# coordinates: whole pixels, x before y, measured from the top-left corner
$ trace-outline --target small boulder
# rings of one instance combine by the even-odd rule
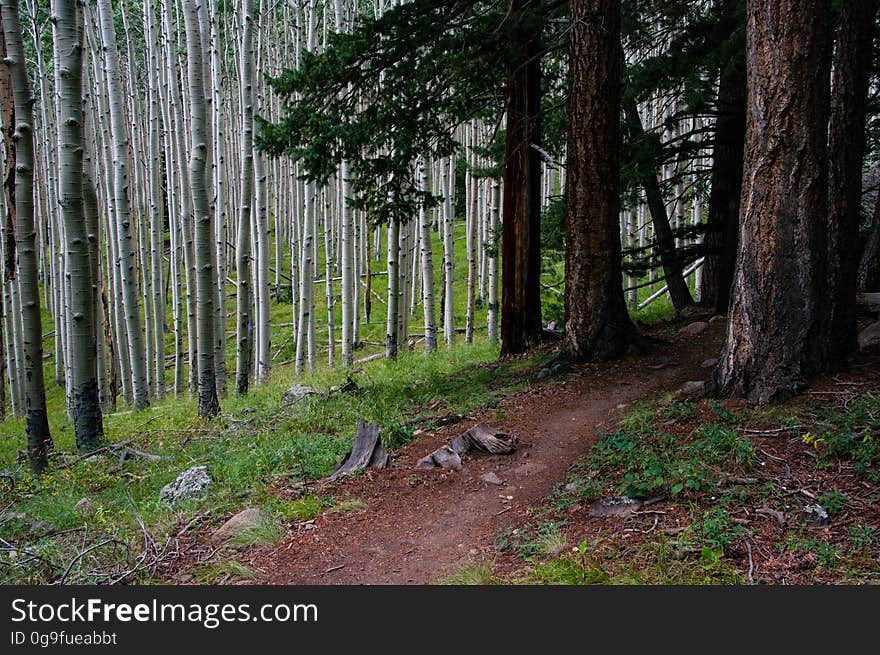
[[[251,529],[268,520],[268,516],[263,511],[258,508],[246,508],[229,519],[213,533],[210,539],[213,544],[220,544],[245,531]]]
[[[696,321],[682,328],[678,332],[678,336],[695,336],[701,334],[709,327],[709,323],[701,321]]]
[[[863,329],[858,336],[859,349],[864,352],[874,350],[880,348],[880,320]]]
[[[87,497],[84,497],[77,502],[74,507],[74,511],[78,513],[87,513],[91,508],[93,504],[91,499]]]
[[[701,367],[709,369],[710,368],[714,368],[718,362],[718,358],[708,358],[701,363]]]
[[[480,479],[488,484],[494,485],[498,486],[503,484],[503,480],[493,472],[488,472],[479,477]]]
[[[206,466],[194,466],[181,473],[174,481],[164,486],[160,492],[160,499],[170,504],[174,504],[180,500],[197,496],[211,484],[211,479],[208,474]]]
[[[705,381],[688,381],[681,387],[680,391],[683,396],[688,399],[698,399],[706,395],[707,391],[707,385]]]
[[[551,375],[560,375],[566,373],[569,369],[569,361],[561,359],[554,362],[553,363],[550,368]]]
[[[282,404],[289,405],[294,403],[308,396],[317,395],[320,393],[317,389],[306,385],[296,384],[283,393],[281,400]]]
[[[818,504],[812,504],[805,506],[800,516],[803,522],[812,527],[824,527],[830,524],[830,518],[825,508]]]
[[[421,469],[429,469],[437,467],[448,468],[455,470],[461,470],[462,466],[462,462],[460,456],[449,445],[444,445],[417,462],[416,468]]]
[[[639,510],[643,504],[640,501],[623,496],[621,497],[612,497],[600,499],[591,503],[589,511],[589,515],[593,517],[622,517],[627,516]]]
[[[537,379],[539,380],[547,378],[551,375],[551,372],[549,368],[543,368],[538,371],[537,375]]]

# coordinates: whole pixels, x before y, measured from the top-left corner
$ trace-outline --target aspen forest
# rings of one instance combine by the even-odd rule
[[[880,574],[880,53],[875,0],[0,0],[0,156],[3,190],[0,200],[0,583],[17,585],[588,584],[868,584]]]

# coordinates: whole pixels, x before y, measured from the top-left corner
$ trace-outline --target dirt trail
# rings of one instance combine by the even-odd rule
[[[322,515],[313,524],[301,525],[277,546],[254,553],[250,563],[265,574],[255,584],[424,584],[433,582],[490,549],[496,533],[522,517],[528,508],[540,505],[557,483],[564,480],[568,469],[596,439],[597,428],[610,425],[628,405],[651,397],[658,392],[677,389],[684,381],[707,378],[708,372],[700,363],[717,353],[721,337],[721,323],[695,337],[681,337],[647,355],[612,363],[577,367],[566,375],[504,399],[500,406],[471,416],[457,424],[423,435],[396,453],[390,470],[370,473],[340,482],[332,492],[337,498],[350,497],[363,500],[368,506],[360,512]],[[462,472],[414,470],[416,460],[481,420],[519,437],[523,444],[513,456],[466,455]],[[505,483],[500,486],[484,482],[480,476],[492,471]]]

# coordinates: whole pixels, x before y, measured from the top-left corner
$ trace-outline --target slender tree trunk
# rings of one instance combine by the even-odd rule
[[[145,350],[143,328],[138,298],[138,279],[134,246],[133,218],[131,211],[129,180],[129,154],[130,140],[125,122],[124,91],[121,84],[112,7],[109,0],[98,0],[103,59],[106,72],[105,79],[109,101],[111,137],[113,148],[113,197],[116,209],[117,231],[123,303],[128,341],[134,405],[136,410],[149,406],[149,391],[147,383]]]
[[[77,447],[86,452],[98,447],[103,439],[103,423],[98,391],[96,333],[94,318],[94,282],[91,278],[89,239],[83,204],[83,147],[82,72],[83,43],[81,38],[82,8],[78,0],[56,0],[53,8],[55,47],[57,64],[56,83],[59,110],[58,123],[59,146],[58,158],[59,200],[66,241],[66,265],[69,290],[66,314],[68,318],[71,378],[69,388]]]
[[[395,359],[398,353],[398,338],[399,334],[398,327],[399,299],[399,260],[400,256],[399,239],[400,223],[393,217],[388,223],[387,246],[387,278],[388,282],[387,293],[386,352],[386,358]]]
[[[572,0],[569,69],[569,110],[566,179],[567,198],[566,233],[565,333],[562,351],[564,356],[574,360],[602,360],[617,357],[624,353],[634,333],[623,294],[619,223],[620,209],[620,121],[622,60],[620,38],[621,11],[620,0]]]
[[[643,175],[642,183],[651,215],[657,247],[660,257],[669,294],[676,312],[682,312],[694,303],[683,275],[684,266],[677,256],[675,238],[669,220],[656,173],[650,170]],[[623,102],[627,125],[637,138],[644,136],[644,129],[635,101],[630,98]]]
[[[241,7],[242,34],[240,76],[242,119],[242,135],[240,155],[240,181],[241,185],[236,250],[237,286],[236,302],[237,306],[236,317],[237,346],[236,353],[236,393],[244,396],[248,390],[253,346],[251,335],[253,296],[250,286],[251,275],[250,270],[251,244],[250,240],[254,150],[253,145],[253,17],[252,12],[253,0],[242,0]]]
[[[540,210],[541,168],[539,155],[533,146],[540,145],[540,97],[541,91],[540,68],[540,35],[535,33],[526,38],[520,49],[521,57],[512,63],[508,81],[507,116],[503,200],[501,356],[512,355],[526,351],[539,343],[542,336],[542,324],[540,282],[541,267],[540,244]],[[540,4],[538,0],[510,0],[510,10],[512,14]]]
[[[488,282],[487,299],[487,314],[488,336],[490,343],[496,343],[498,339],[498,321],[500,305],[498,296],[499,282],[498,268],[499,248],[498,239],[499,219],[501,212],[501,185],[499,181],[493,179],[491,185],[491,205],[489,209],[489,224],[487,230],[489,237],[486,245],[487,253]]]
[[[419,235],[423,308],[425,343],[425,353],[431,353],[437,349],[437,331],[435,311],[434,275],[433,250],[430,215],[425,207],[421,206],[419,212]],[[427,178],[424,161],[420,161],[418,169],[420,189],[427,193]]]
[[[194,252],[197,271],[196,280],[196,290],[199,417],[215,417],[220,410],[216,384],[214,343],[215,333],[214,325],[217,277],[216,263],[212,246],[214,236],[207,184],[207,164],[209,151],[207,141],[207,114],[202,60],[203,56],[202,41],[196,0],[184,0],[184,9],[187,55],[187,72],[192,146],[189,163],[190,181],[194,219]]]
[[[717,390],[723,395],[747,397],[750,401],[762,404],[783,399],[800,390],[810,377],[827,366],[827,344],[822,333],[821,300],[824,277],[825,238],[822,230],[827,206],[827,127],[829,108],[830,39],[828,34],[829,0],[748,0],[747,38],[749,93],[746,148],[738,256],[726,340],[716,373]]]
[[[27,72],[19,14],[18,0],[3,0],[0,9],[0,23],[2,27],[3,61],[8,66],[13,90],[15,119],[12,125],[5,125],[7,139],[11,128],[15,154],[15,175],[14,206],[16,235],[15,242],[18,261],[18,279],[21,298],[24,366],[23,370],[28,460],[32,471],[40,473],[48,464],[47,451],[52,445],[47,414],[43,368],[42,331],[34,207],[34,177],[35,165],[33,131],[33,97]]]
[[[839,25],[836,32],[836,52],[833,67],[829,145],[829,201],[826,227],[827,241],[827,282],[823,304],[828,314],[828,341],[832,366],[839,366],[857,349],[856,296],[858,261],[853,255],[860,249],[858,241],[862,187],[862,165],[866,142],[866,121],[868,87],[873,57],[873,39],[877,6],[876,0],[860,0],[856,2],[843,2],[840,7]]]

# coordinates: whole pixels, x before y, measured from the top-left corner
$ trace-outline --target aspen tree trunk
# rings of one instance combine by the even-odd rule
[[[18,0],[3,0],[0,4],[0,22],[2,26],[3,60],[9,69],[14,97],[14,125],[4,125],[7,139],[11,131],[15,155],[14,209],[16,234],[15,243],[18,264],[18,278],[22,310],[22,340],[24,360],[23,371],[28,461],[32,470],[38,473],[44,470],[48,462],[47,449],[52,446],[47,414],[43,371],[42,330],[34,213],[34,173],[35,165],[33,131],[33,98],[26,65],[19,14]]]
[[[113,148],[113,197],[116,209],[117,231],[123,303],[128,341],[134,405],[135,409],[143,409],[149,405],[149,391],[147,383],[145,351],[143,329],[138,298],[138,278],[135,259],[128,170],[129,166],[129,136],[125,123],[124,92],[120,82],[119,59],[110,0],[97,0],[107,91],[109,100],[111,137]]]
[[[251,340],[252,307],[251,276],[249,268],[251,245],[250,239],[252,190],[254,154],[253,141],[253,21],[252,10],[253,0],[241,0],[242,41],[240,55],[240,78],[242,119],[241,162],[240,178],[241,186],[236,249],[237,279],[237,324],[236,391],[239,396],[247,394],[253,347]]]
[[[356,311],[355,288],[358,280],[355,270],[354,226],[351,207],[348,202],[348,197],[350,193],[347,162],[343,161],[340,168],[340,182],[342,190],[341,215],[340,219],[341,239],[341,251],[340,255],[342,267],[341,294],[341,347],[342,367],[347,368],[353,365],[354,328],[356,320],[355,311]]]
[[[315,216],[316,210],[314,193],[315,189],[314,183],[310,182],[305,185],[305,198],[300,270],[300,308],[298,321],[295,370],[297,374],[301,373],[307,359],[310,371],[314,368],[314,277],[315,273],[314,250]]]
[[[781,400],[797,392],[812,375],[827,367],[827,342],[821,330],[820,304],[824,273],[825,241],[822,227],[827,206],[827,127],[829,112],[830,40],[828,30],[829,0],[749,0],[747,31],[749,93],[745,163],[738,254],[726,340],[716,372],[716,384],[721,395],[745,397],[758,405]]]
[[[425,342],[425,353],[431,353],[437,349],[437,331],[435,309],[433,250],[430,215],[423,203],[419,210],[419,236],[423,309]],[[418,171],[420,188],[423,192],[427,192],[427,175],[425,161],[419,161]]]
[[[165,395],[165,326],[166,304],[164,289],[163,262],[164,248],[164,228],[165,218],[161,184],[162,158],[160,152],[160,73],[155,11],[150,1],[144,3],[148,72],[149,149],[150,247],[150,266],[152,296],[149,306],[148,320],[152,321],[152,328],[154,361],[149,364],[154,367],[155,391],[156,397],[160,399]]]
[[[263,382],[268,378],[271,367],[270,285],[270,273],[269,266],[270,260],[271,230],[269,218],[269,204],[268,175],[265,154],[255,150],[253,154],[253,173],[255,177],[255,186],[254,202],[256,210],[256,219],[254,226],[256,241],[256,268],[254,277],[255,283],[254,296],[255,300],[257,336],[255,377],[258,382]],[[263,111],[266,107],[258,106],[258,110]],[[265,15],[262,15],[261,22],[265,21]]]
[[[454,342],[455,335],[453,295],[454,295],[454,207],[453,201],[455,161],[453,157],[449,163],[440,162],[443,169],[441,176],[443,183],[443,194],[445,198],[443,209],[443,233],[444,259],[443,263],[444,279],[444,304],[443,311],[444,317],[443,326],[445,343],[451,346]]]
[[[467,213],[466,230],[466,253],[468,265],[467,298],[465,336],[465,343],[473,343],[475,326],[477,270],[477,238],[478,218],[477,181],[472,172],[467,175],[468,194],[469,198]],[[470,149],[476,148],[477,134],[477,129],[475,121],[471,126],[470,133]],[[475,164],[475,155],[471,152],[468,157],[469,169],[473,169]]]
[[[194,228],[194,253],[197,270],[196,281],[199,417],[215,417],[220,411],[215,375],[214,329],[217,276],[216,263],[212,246],[214,235],[207,184],[208,145],[207,140],[207,112],[205,96],[202,40],[198,12],[197,0],[184,0],[184,9],[187,55],[187,73],[190,113],[190,124],[192,145],[189,163],[190,184],[192,197]]]
[[[388,224],[387,247],[387,299],[386,342],[386,357],[390,359],[396,359],[398,351],[399,271],[399,233],[400,229],[399,222],[395,219],[391,219]]]
[[[488,269],[487,312],[487,320],[488,338],[491,343],[496,343],[498,339],[498,327],[500,306],[499,301],[499,268],[498,264],[499,250],[497,238],[499,230],[499,220],[501,213],[501,183],[493,178],[491,190],[491,205],[489,211],[489,223],[487,231],[489,235],[489,240],[486,247],[489,252],[487,264]]]
[[[226,308],[225,255],[226,245],[225,228],[226,222],[225,169],[223,151],[223,138],[221,114],[221,90],[219,44],[219,0],[210,0],[210,6],[206,5],[207,0],[200,0],[200,16],[203,45],[207,39],[209,46],[209,56],[205,61],[203,67],[208,73],[206,93],[210,99],[211,141],[209,145],[213,164],[212,175],[208,178],[213,200],[215,234],[213,244],[218,282],[216,289],[216,310],[214,349],[215,359],[215,373],[219,395],[225,398],[227,390],[226,339]]]
[[[332,368],[335,363],[335,319],[333,287],[333,271],[334,265],[333,242],[331,226],[332,219],[330,209],[330,202],[325,189],[325,194],[323,218],[323,222],[325,253],[325,299],[327,311],[328,351],[328,365]]]
[[[56,86],[60,113],[58,117],[58,158],[59,200],[66,239],[66,252],[69,305],[66,310],[70,333],[71,383],[67,390],[72,399],[71,404],[77,447],[86,451],[96,448],[103,440],[103,424],[98,392],[96,338],[94,319],[94,291],[83,202],[83,173],[82,44],[80,27],[83,19],[81,3],[76,0],[56,0],[54,7],[54,39],[57,65]]]

